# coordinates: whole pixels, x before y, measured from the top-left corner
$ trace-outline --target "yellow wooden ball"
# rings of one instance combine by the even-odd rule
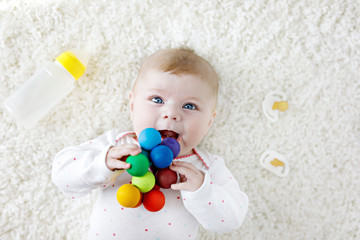
[[[120,205],[121,205],[124,207],[132,208],[136,206],[139,202],[141,198],[141,194],[139,189],[133,185],[131,184],[124,184],[118,189],[117,194],[117,199]]]

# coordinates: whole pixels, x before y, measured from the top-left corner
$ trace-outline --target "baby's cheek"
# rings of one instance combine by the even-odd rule
[[[154,112],[152,112],[146,109],[142,109],[144,110],[138,112],[133,116],[132,120],[136,133],[138,134],[144,129],[150,127],[155,127]]]
[[[180,146],[184,148],[180,150],[182,150],[189,153],[190,152],[191,154],[191,150],[195,147],[200,143],[201,139],[199,139],[199,135],[198,132],[194,131],[192,131],[184,141],[183,146]]]

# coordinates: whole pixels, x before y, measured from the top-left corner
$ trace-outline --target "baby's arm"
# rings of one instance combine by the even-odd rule
[[[237,229],[243,223],[248,207],[248,197],[240,189],[237,182],[225,165],[224,160],[214,155],[215,160],[213,160],[209,170],[205,172],[204,182],[200,188],[194,192],[186,191],[182,191],[182,196],[184,204],[187,209],[198,221],[204,228],[218,233],[227,232]]]
[[[82,144],[77,147],[74,146],[66,148],[59,152],[54,158],[52,172],[52,179],[56,186],[66,195],[73,198],[77,198],[85,195],[95,188],[106,188],[112,184],[121,171],[111,171],[113,170],[130,168],[127,163],[120,161],[122,157],[136,152],[134,145],[130,147],[125,145],[124,149],[121,147],[112,147],[115,145],[116,131],[111,131],[95,139]]]

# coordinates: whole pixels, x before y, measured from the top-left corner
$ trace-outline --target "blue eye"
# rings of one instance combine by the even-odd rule
[[[197,108],[194,104],[188,103],[184,105],[183,108],[185,109],[192,110],[196,110]]]
[[[151,99],[154,103],[158,104],[162,104],[163,102],[162,98],[158,97],[152,97]]]

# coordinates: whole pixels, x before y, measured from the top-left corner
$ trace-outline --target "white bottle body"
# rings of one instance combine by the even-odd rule
[[[68,95],[73,90],[75,79],[59,62],[56,61],[38,71],[31,77],[5,101],[5,106],[16,119],[18,123],[26,128],[30,128],[34,125],[60,101]]]

